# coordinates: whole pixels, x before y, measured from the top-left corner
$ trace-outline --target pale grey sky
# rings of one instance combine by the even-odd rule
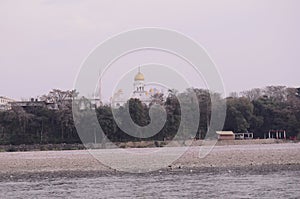
[[[0,0],[0,96],[2,95],[19,99],[23,97],[27,98],[47,93],[51,88],[71,89],[82,62],[96,45],[117,33],[139,27],[160,27],[176,30],[194,39],[204,46],[215,63],[223,79],[226,91],[240,91],[256,87],[262,87],[269,85],[300,86],[298,77],[299,71],[300,33],[299,24],[300,14],[299,10],[300,0],[232,0],[226,1],[206,0],[182,1],[170,0],[115,0],[81,1],[77,0],[63,1],[58,0],[32,1],[20,1]]]

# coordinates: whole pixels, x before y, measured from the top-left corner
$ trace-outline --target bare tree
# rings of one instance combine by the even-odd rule
[[[264,90],[264,95],[265,95],[270,98],[274,99],[274,100],[282,102],[287,100],[287,90],[285,86],[267,86]]]
[[[228,95],[233,98],[238,98],[239,96],[240,95],[236,92],[232,92]]]
[[[259,88],[255,88],[247,91],[244,91],[240,93],[241,95],[242,96],[247,98],[251,101],[256,100],[260,97],[261,97],[263,93],[261,89]]]
[[[57,105],[59,109],[63,109],[67,107],[67,106],[71,104],[72,100],[77,96],[78,96],[78,92],[75,90],[69,90],[63,91],[59,89],[54,89],[51,91],[46,95],[41,96],[40,99],[40,100],[45,101],[49,103],[53,103]]]

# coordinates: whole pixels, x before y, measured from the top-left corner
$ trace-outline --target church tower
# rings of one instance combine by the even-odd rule
[[[134,78],[134,82],[133,86],[134,88],[133,90],[134,96],[139,97],[143,96],[144,94],[145,96],[145,91],[144,76],[140,71],[140,66],[137,74],[136,74]]]

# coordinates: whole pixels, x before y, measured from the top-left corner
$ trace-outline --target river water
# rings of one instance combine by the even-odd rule
[[[31,178],[27,178],[12,180],[3,180],[0,184],[0,198],[184,198],[280,198],[300,198],[300,171],[285,171],[267,172],[263,173],[259,172],[250,173],[237,172],[229,170],[222,172],[197,172],[189,170],[184,172],[158,172],[149,174],[110,174],[94,177],[56,177],[37,179]]]

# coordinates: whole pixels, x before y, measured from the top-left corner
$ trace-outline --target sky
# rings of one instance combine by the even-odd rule
[[[67,89],[72,89],[82,63],[96,46],[115,34],[137,28],[148,27],[157,27],[171,29],[179,32],[192,38],[203,46],[213,60],[223,80],[226,93],[271,85],[300,86],[298,76],[300,69],[300,62],[299,58],[300,46],[299,12],[300,0],[226,0],[222,1],[210,0],[162,0],[108,0],[90,1],[68,0],[20,1],[0,0],[0,96],[6,96],[16,99],[22,99],[39,96],[48,93],[52,88]],[[119,71],[116,67],[108,77],[115,76],[114,71]],[[111,90],[108,82],[107,90]]]

